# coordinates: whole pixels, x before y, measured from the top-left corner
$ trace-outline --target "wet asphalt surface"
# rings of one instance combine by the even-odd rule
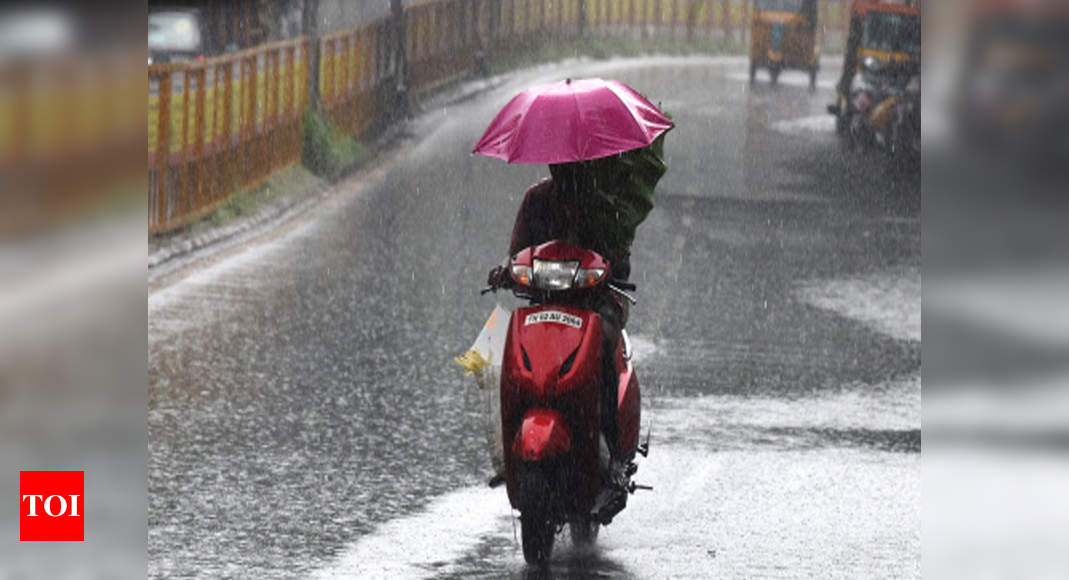
[[[436,577],[684,578],[703,577],[919,578],[920,329],[896,332],[920,305],[920,169],[893,170],[877,155],[843,154],[824,109],[838,64],[828,60],[817,92],[808,92],[804,75],[784,73],[779,87],[746,83],[744,60],[693,58],[559,64],[514,75],[503,87],[416,119],[406,151],[381,175],[333,196],[299,222],[155,290],[149,300],[149,578]],[[547,173],[542,167],[516,166],[467,154],[484,127],[508,98],[529,84],[569,76],[606,76],[627,82],[672,113],[677,125],[665,144],[669,171],[656,192],[656,208],[638,231],[632,263],[639,301],[628,328],[635,341],[647,423],[653,421],[652,450],[635,479],[656,489],[634,497],[589,553],[573,552],[564,533],[548,570],[527,570],[503,489],[484,489],[489,472],[479,395],[451,359],[469,346],[496,300],[478,295],[487,271],[504,253],[523,189]],[[520,302],[500,294],[496,299],[514,307]]]

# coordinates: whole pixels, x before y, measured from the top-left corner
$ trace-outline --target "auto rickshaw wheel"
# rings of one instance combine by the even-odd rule
[[[848,122],[847,135],[847,141],[850,151],[856,153],[865,153],[872,149],[874,144],[874,137],[860,114],[856,112],[851,115]]]

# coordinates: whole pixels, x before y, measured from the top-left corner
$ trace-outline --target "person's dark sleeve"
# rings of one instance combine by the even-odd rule
[[[611,275],[614,280],[624,281],[625,282],[629,280],[631,271],[630,254],[630,250],[628,253],[614,261],[611,262]]]
[[[528,247],[545,240],[537,240],[537,234],[531,230],[534,219],[538,219],[541,209],[545,205],[543,199],[545,190],[551,182],[545,180],[528,189],[518,211],[515,221],[508,254],[511,256]]]
[[[531,191],[529,190],[526,194],[523,201],[520,206],[515,220],[508,253],[509,256],[514,255],[521,250],[529,246],[530,234],[529,219],[530,209]]]

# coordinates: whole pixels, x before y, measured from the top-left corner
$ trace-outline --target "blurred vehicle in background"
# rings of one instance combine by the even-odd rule
[[[1025,3],[1013,0],[987,0],[976,5],[961,76],[956,107],[961,134],[970,146],[981,146],[1032,161],[1069,160],[1069,8],[1063,0],[1041,0]]]
[[[883,64],[871,56],[863,60],[860,72],[853,77],[844,114],[835,104],[829,107],[832,113],[838,115],[837,130],[851,148],[863,150],[878,147],[894,157],[907,155],[919,158],[921,145],[920,101],[921,97],[920,64],[908,62]]]
[[[777,83],[780,72],[787,69],[803,70],[809,73],[811,89],[815,89],[819,68],[820,48],[817,42],[817,0],[756,0],[751,28],[750,65],[750,81],[754,82],[758,68],[768,69],[773,84]]]
[[[153,8],[148,12],[148,64],[186,61],[205,58],[213,54],[206,28],[205,22],[199,10],[192,8]]]
[[[894,108],[894,116],[891,120],[888,135],[888,151],[895,156],[903,155],[919,161],[921,153],[921,74],[919,65],[916,65],[908,80],[898,96]]]
[[[880,146],[893,155],[905,154],[920,157],[921,37],[920,9],[904,4],[856,0],[852,6],[844,60],[844,67],[837,91],[837,102],[828,106],[828,112],[836,116],[836,131],[853,148],[866,149],[873,146]]]
[[[24,7],[0,9],[0,58],[9,57],[38,57],[44,55],[52,55],[66,51],[72,51],[78,40],[75,25],[70,15],[60,10],[47,7]]]

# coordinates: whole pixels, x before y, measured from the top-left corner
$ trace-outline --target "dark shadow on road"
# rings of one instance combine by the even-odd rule
[[[824,428],[771,427],[765,431],[778,438],[790,438],[792,448],[807,448],[848,447],[873,449],[879,451],[917,453],[921,452],[921,429],[874,429],[856,428],[852,429]]]
[[[566,531],[557,535],[553,556],[545,566],[528,565],[524,563],[518,530],[516,535],[487,537],[479,547],[455,563],[455,567],[447,573],[435,575],[436,580],[484,579],[488,580],[506,578],[518,580],[578,580],[594,578],[605,579],[623,579],[636,578],[635,574],[620,563],[605,554],[598,545],[587,548],[574,548]]]
[[[558,541],[564,540],[565,545],[558,547],[557,552],[546,567],[527,566],[522,577],[526,580],[579,580],[591,578],[633,578],[632,574],[621,564],[604,555],[596,546],[586,549],[576,549],[567,544],[567,538],[558,537]]]

